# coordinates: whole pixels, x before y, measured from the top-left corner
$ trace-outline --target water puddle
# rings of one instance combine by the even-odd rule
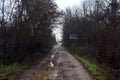
[[[33,73],[32,80],[44,80],[44,77],[48,75],[50,73],[48,72],[49,66],[49,62],[45,63],[44,63],[40,69],[41,70],[38,70]]]
[[[54,68],[56,67],[55,64],[54,60],[55,60],[56,55],[54,54],[52,55],[51,56],[50,62],[49,60],[48,62],[43,64],[41,68],[38,70],[37,70],[33,73],[32,80],[46,80],[50,79],[53,80],[57,80],[53,78],[57,78],[58,74],[58,70]]]
[[[53,62],[51,60],[50,65],[50,67],[53,68],[54,66]]]

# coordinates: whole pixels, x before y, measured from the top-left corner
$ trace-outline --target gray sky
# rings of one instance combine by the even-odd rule
[[[84,0],[56,0],[56,2],[59,8],[63,10],[66,10],[64,9],[70,7],[79,6],[82,2]]]

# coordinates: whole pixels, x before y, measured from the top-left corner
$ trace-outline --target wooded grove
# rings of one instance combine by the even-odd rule
[[[73,46],[77,46],[85,48],[84,55],[88,55],[89,57],[94,58],[101,64],[105,64],[107,66],[118,70],[119,68],[120,70],[120,1],[118,0],[85,0],[82,4],[82,8],[72,9],[67,9],[65,13],[64,19],[63,32],[63,44],[68,47]],[[72,39],[69,37],[74,37],[69,34],[76,34],[76,39]],[[90,50],[91,48],[91,52]]]
[[[55,22],[57,15],[58,17],[58,13],[56,10],[57,7],[55,3],[51,0],[0,0],[0,62],[3,64],[9,64],[14,62],[18,62],[22,63],[24,60],[26,58],[30,56],[31,56],[37,52],[44,54],[49,51],[52,47],[53,43],[55,40],[52,35],[52,30],[51,32],[52,27],[51,25]]]

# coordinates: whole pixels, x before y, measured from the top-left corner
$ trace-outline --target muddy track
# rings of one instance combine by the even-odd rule
[[[51,52],[51,55],[48,56],[39,63],[38,64],[34,66],[30,69],[24,72],[23,75],[21,75],[19,79],[16,80],[95,80],[86,70],[81,63],[77,60],[69,53],[62,47],[58,45],[56,47],[55,45]]]

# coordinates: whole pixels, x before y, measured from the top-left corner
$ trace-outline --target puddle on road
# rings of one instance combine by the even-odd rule
[[[47,76],[49,72],[48,73],[49,66],[49,62],[45,63],[44,63],[40,69],[41,70],[38,70],[33,73],[32,80],[43,80],[45,76],[46,77]]]
[[[52,78],[59,76],[58,75],[58,70],[52,70],[55,66],[54,63],[55,54],[54,54],[52,55],[51,56],[51,60],[43,64],[40,69],[34,72],[32,78],[32,80],[45,80],[43,79],[47,77],[50,78],[49,77]],[[50,69],[53,71],[51,73],[49,70]],[[49,79],[47,79],[45,79],[47,80]]]

